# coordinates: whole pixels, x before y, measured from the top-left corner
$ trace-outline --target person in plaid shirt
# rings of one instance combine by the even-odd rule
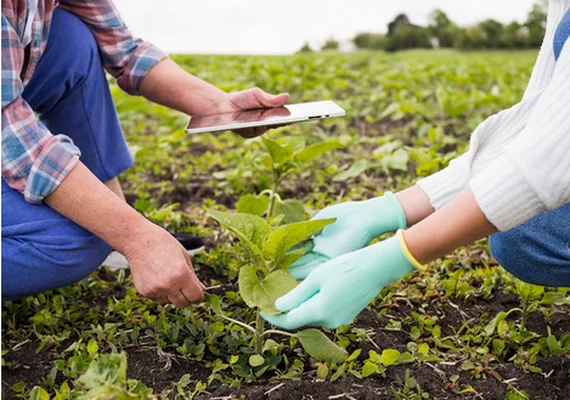
[[[156,47],[132,37],[111,0],[3,0],[2,9],[2,300],[16,299],[78,281],[97,269],[113,248],[126,257],[137,289],[141,294],[157,301],[182,307],[202,299],[204,287],[195,275],[187,251],[171,234],[144,218],[126,203],[116,176],[132,165],[133,160],[124,139],[104,71],[109,72],[124,91],[190,114],[229,112],[254,108],[283,106],[288,100],[288,94],[270,95],[257,88],[235,93],[227,93],[185,72]]]

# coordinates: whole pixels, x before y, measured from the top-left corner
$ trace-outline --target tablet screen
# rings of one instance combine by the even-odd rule
[[[341,116],[345,116],[345,111],[332,101],[320,101],[295,104],[290,104],[283,107],[246,110],[237,112],[207,115],[191,116],[185,131],[190,133],[216,131],[228,129],[237,129],[258,126],[284,124],[301,121]]]
[[[273,119],[277,119],[290,116],[291,112],[288,108],[282,107],[272,108],[246,110],[233,113],[228,113],[198,116],[192,116],[188,124],[187,129],[207,128],[211,127],[263,121],[269,121]]]

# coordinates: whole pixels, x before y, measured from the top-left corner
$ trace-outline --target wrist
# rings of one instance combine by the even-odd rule
[[[201,103],[200,108],[207,108],[209,111],[206,113],[203,112],[199,114],[213,114],[231,112],[236,111],[231,101],[230,95],[226,92],[216,87],[216,86],[211,85],[206,87],[204,92],[201,93]]]
[[[368,277],[373,280],[381,287],[385,286],[400,279],[409,274],[423,267],[412,258],[410,258],[407,249],[400,236],[403,230],[399,230],[395,235],[387,239],[369,246],[361,251],[365,252],[362,256],[362,260],[369,260],[364,263],[369,269]]]
[[[136,253],[142,248],[145,248],[149,236],[156,226],[140,214],[137,213],[130,216],[124,221],[117,239],[111,244],[115,250],[122,254],[127,258]]]
[[[226,92],[200,79],[185,71],[172,60],[167,58],[157,64],[150,70],[142,81],[139,88],[139,93],[149,100],[183,112],[190,115],[201,115],[219,112],[218,108],[227,98]]]
[[[395,195],[405,215],[407,223],[407,227],[410,227],[421,221],[430,215],[435,212],[435,210],[431,203],[429,198],[420,186],[414,185],[395,194]]]
[[[411,252],[406,241],[403,228],[397,231],[396,236],[398,240],[401,250],[403,254],[410,264],[416,269],[422,271],[426,269],[426,265],[420,263],[414,256]]]
[[[406,216],[404,211],[398,200],[392,192],[387,192],[382,196],[360,202],[363,208],[363,213],[366,213],[365,220],[367,223],[367,229],[372,237],[377,237],[387,233],[406,228]]]

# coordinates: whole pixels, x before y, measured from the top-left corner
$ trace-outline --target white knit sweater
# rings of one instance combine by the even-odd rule
[[[554,209],[570,202],[570,40],[567,41],[557,62],[554,57],[553,42],[556,29],[570,5],[570,0],[550,0],[545,38],[522,101],[511,108],[490,117],[479,126],[472,135],[468,152],[452,161],[447,168],[418,182],[436,210],[452,200],[455,195],[468,187],[472,190],[477,202],[489,221],[501,231],[506,231],[546,210]]]

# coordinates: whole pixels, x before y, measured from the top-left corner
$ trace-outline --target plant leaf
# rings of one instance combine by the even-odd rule
[[[484,329],[487,336],[489,336],[493,334],[496,328],[509,314],[508,312],[504,312],[502,311],[497,314],[495,318],[494,318],[486,325]]]
[[[248,361],[249,361],[250,366],[255,367],[257,367],[262,365],[266,362],[265,361],[264,357],[258,354],[254,354],[250,356]]]
[[[87,388],[88,390],[84,398],[112,398],[118,388],[126,388],[127,381],[126,377],[127,363],[127,359],[125,353],[102,354],[90,364],[86,372],[79,378],[79,382]]]
[[[412,355],[409,352],[405,351],[407,352],[402,353],[399,358],[398,361],[399,364],[404,363],[409,363],[414,361],[414,359]]]
[[[298,200],[292,199],[281,201],[278,198],[275,203],[273,215],[277,216],[284,215],[284,217],[282,221],[284,224],[288,224],[296,222],[300,222],[305,220],[305,211],[304,204]]]
[[[264,344],[263,346],[262,353],[270,352],[276,355],[279,349],[279,344],[275,341],[272,339],[267,339]]]
[[[306,147],[294,155],[295,161],[302,163],[307,162],[323,154],[328,151],[345,147],[337,141],[328,141],[314,144]]]
[[[91,339],[88,343],[87,348],[89,355],[93,355],[97,353],[98,349],[99,349],[97,341],[93,339]]]
[[[280,297],[286,294],[297,286],[298,282],[294,277],[285,271],[281,270],[277,270],[265,277],[258,285],[253,288],[253,300],[256,306],[258,306],[263,313],[268,316],[275,315],[281,313],[275,307],[275,301]]]
[[[255,256],[262,260],[264,259],[260,248],[269,235],[271,230],[269,224],[264,220],[258,216],[249,214],[223,212],[212,210],[208,210],[208,214],[222,225],[226,229],[236,236],[245,247]]]
[[[207,292],[205,296],[212,309],[215,313],[220,314],[221,312],[221,302],[219,296],[212,294],[208,294]]]
[[[521,281],[517,281],[516,286],[518,294],[526,301],[530,302],[536,300],[541,297],[544,292],[544,287],[530,284]]]
[[[267,138],[262,135],[262,140],[266,147],[273,161],[273,163],[279,165],[291,159],[293,155],[294,147],[291,145],[282,145],[276,141]]]
[[[31,400],[48,400],[50,399],[50,395],[48,393],[45,389],[38,386],[34,386],[30,392],[29,395],[28,399]]]
[[[326,226],[336,221],[336,219],[325,219],[321,220],[313,220],[295,223],[283,226],[275,230],[271,233],[262,247],[262,251],[265,258],[274,262],[274,269],[282,268],[285,255],[290,249],[304,240],[312,234],[322,229]]]
[[[329,373],[329,368],[327,364],[326,363],[322,363],[318,366],[316,374],[318,378],[318,379],[325,380],[327,377]]]
[[[540,304],[547,305],[570,305],[570,295],[569,297],[565,297],[563,293],[557,292],[546,292],[542,298],[540,302]]]
[[[387,170],[396,170],[407,171],[407,166],[409,158],[408,152],[405,149],[401,148],[389,155],[387,155],[382,158],[381,165]]]
[[[306,253],[308,249],[305,247],[306,248],[301,248],[289,251],[282,257],[278,265],[278,269],[284,270],[286,269],[299,259]]]
[[[320,361],[325,361],[339,363],[345,360],[348,355],[346,351],[332,341],[320,331],[315,329],[306,329],[296,334],[296,335],[306,352],[311,356]]]
[[[368,162],[365,160],[356,160],[351,166],[351,167],[346,170],[341,172],[334,177],[332,181],[345,181],[349,179],[357,176],[364,172],[369,166]]]
[[[344,363],[340,365],[334,374],[333,373],[330,379],[330,382],[334,382],[345,374],[347,366],[347,363]]]
[[[381,356],[381,361],[384,366],[388,366],[392,365],[396,363],[400,357],[400,353],[398,350],[392,349],[384,349]]]
[[[378,366],[372,362],[368,361],[366,361],[363,366],[362,371],[362,377],[366,378],[367,377],[377,372],[378,370]]]
[[[242,298],[247,305],[251,308],[255,307],[257,305],[254,299],[254,287],[261,285],[255,269],[253,266],[245,266],[241,268],[240,267],[238,280],[239,292]]]
[[[254,215],[261,216],[267,211],[269,203],[269,198],[264,195],[258,195],[246,194],[248,195],[241,196],[239,200],[236,205],[236,211],[239,213],[250,214]]]
[[[284,145],[292,147],[294,153],[296,153],[300,150],[306,147],[306,137],[302,136],[298,136],[288,135],[287,136],[279,138],[279,144]]]

